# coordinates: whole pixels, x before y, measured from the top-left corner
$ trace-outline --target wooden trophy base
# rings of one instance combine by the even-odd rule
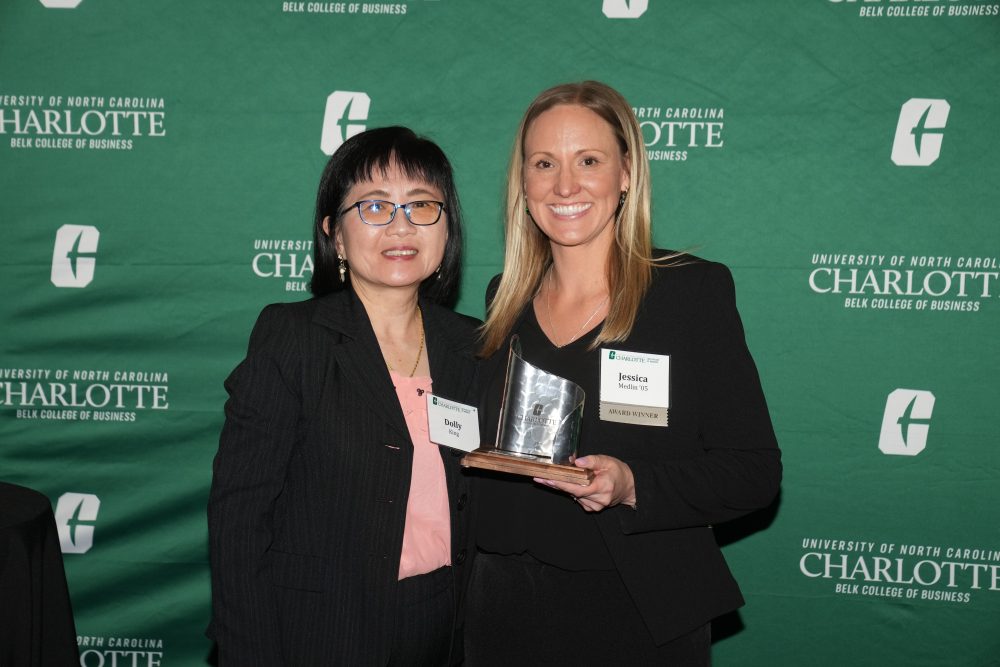
[[[555,464],[498,453],[494,448],[480,448],[465,455],[460,462],[463,467],[471,467],[578,484],[582,486],[588,486],[595,475],[593,471],[571,465]]]

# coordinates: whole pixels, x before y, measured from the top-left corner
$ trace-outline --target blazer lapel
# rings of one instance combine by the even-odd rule
[[[350,390],[357,392],[358,401],[366,404],[383,417],[387,423],[409,442],[409,433],[390,376],[366,311],[352,290],[345,290],[325,299],[325,303],[318,308],[313,323],[338,332],[343,336],[341,343],[331,345],[332,356],[343,372],[344,379],[350,384]]]
[[[421,306],[423,314],[427,352],[435,394],[452,400],[465,401],[469,400],[469,392],[474,380],[473,342],[456,337],[441,316],[441,307],[421,298]]]

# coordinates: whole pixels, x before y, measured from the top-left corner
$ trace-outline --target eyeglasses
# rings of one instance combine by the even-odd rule
[[[438,222],[444,207],[444,202],[429,200],[422,200],[401,204],[383,200],[362,200],[352,204],[340,212],[342,216],[353,208],[357,208],[362,221],[366,224],[372,226],[385,226],[392,222],[398,209],[402,209],[408,221],[413,225],[422,226],[432,225]]]

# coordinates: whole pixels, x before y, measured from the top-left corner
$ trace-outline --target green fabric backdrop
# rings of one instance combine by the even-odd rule
[[[734,271],[747,336],[761,373],[786,465],[782,496],[772,511],[720,530],[727,556],[749,600],[743,611],[718,623],[716,665],[1000,665],[1000,508],[998,489],[1000,268],[999,4],[984,0],[649,0],[549,0],[373,2],[6,0],[0,5],[0,281],[0,478],[44,491],[57,509],[84,665],[202,665],[211,648],[203,633],[210,611],[205,505],[225,397],[221,381],[242,357],[253,318],[266,303],[307,298],[313,196],[328,149],[357,128],[403,123],[437,140],[453,160],[468,224],[465,273],[458,310],[481,317],[484,286],[502,265],[502,185],[512,136],[524,108],[539,91],[555,83],[595,77],[620,89],[640,115],[652,159],[656,242],[727,263]]]

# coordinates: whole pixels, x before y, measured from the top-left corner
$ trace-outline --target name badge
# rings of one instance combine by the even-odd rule
[[[436,444],[470,452],[478,448],[480,444],[479,423],[477,408],[428,393],[426,396],[427,402],[428,428],[430,441]]]
[[[669,374],[670,356],[601,348],[600,416],[600,420],[663,427],[668,426],[669,410]]]

